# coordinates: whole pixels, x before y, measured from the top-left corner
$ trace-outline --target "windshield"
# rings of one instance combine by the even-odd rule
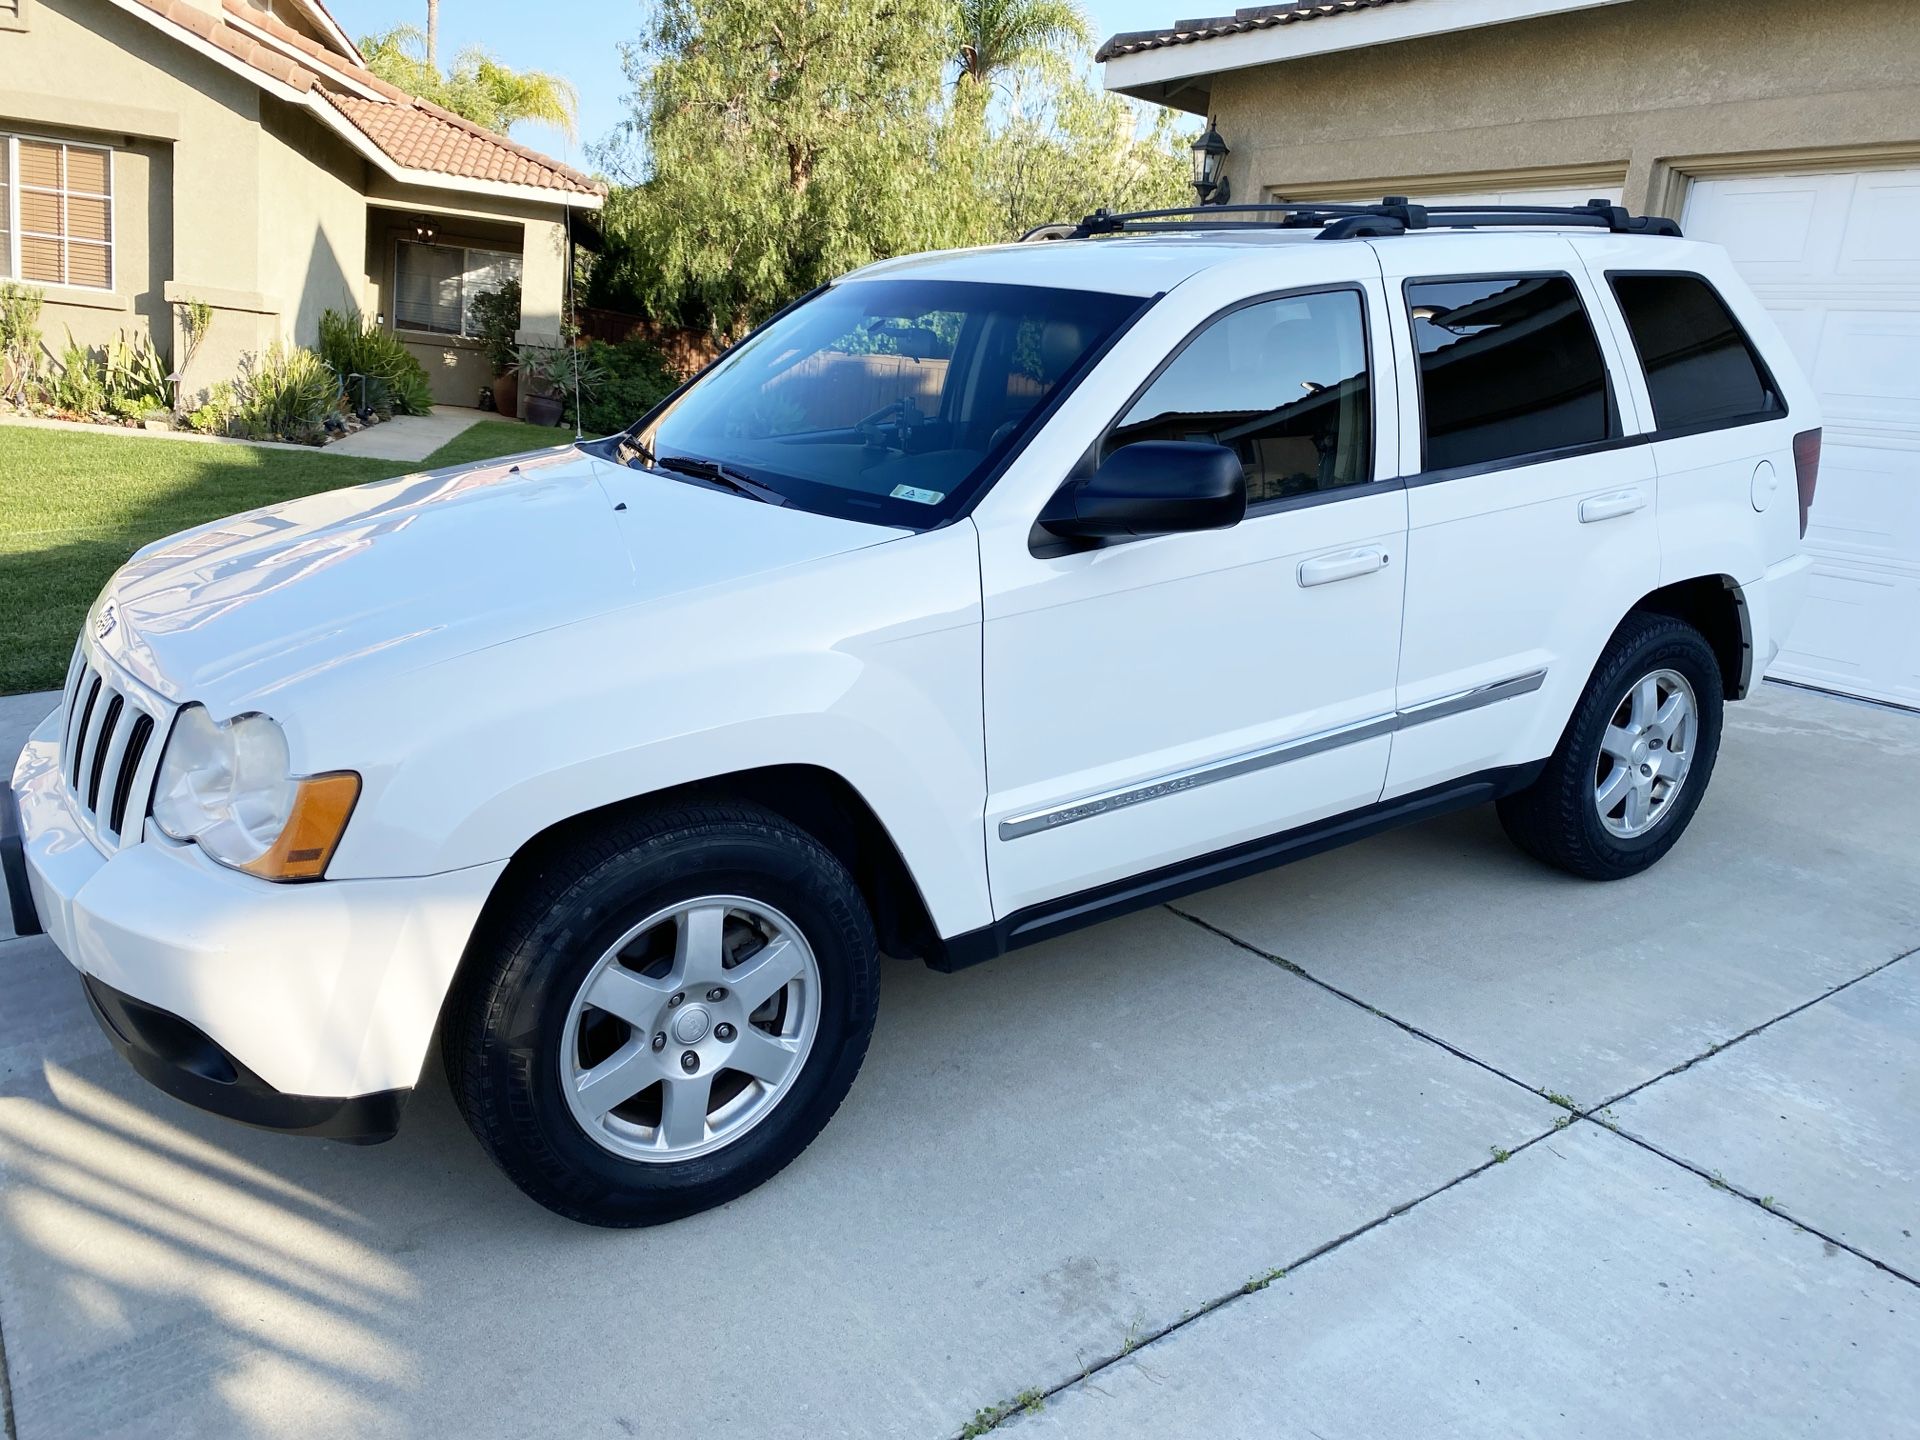
[[[800,508],[879,523],[926,529],[956,513],[1023,439],[1045,406],[1084,369],[1087,361],[1146,302],[1140,297],[969,282],[877,279],[837,285],[779,317],[738,347],[635,437],[666,468],[705,474],[764,488]]]

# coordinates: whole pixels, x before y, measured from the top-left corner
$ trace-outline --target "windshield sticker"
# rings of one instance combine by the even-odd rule
[[[895,487],[891,492],[891,497],[928,505],[937,504],[945,498],[945,492],[938,492],[902,484]]]

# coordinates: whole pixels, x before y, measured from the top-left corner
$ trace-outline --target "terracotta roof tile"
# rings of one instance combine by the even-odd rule
[[[1285,0],[1281,3],[1239,9],[1231,16],[1178,21],[1170,28],[1154,31],[1127,32],[1113,36],[1102,44],[1094,57],[1100,62],[1127,55],[1317,19],[1334,17],[1390,4],[1407,3],[1407,0]]]
[[[145,9],[187,30],[260,73],[304,93],[315,92],[399,166],[455,177],[587,195],[604,195],[606,186],[581,172],[405,92],[242,0],[223,0],[225,11],[241,24],[225,22],[185,0],[137,0]],[[243,25],[271,37],[277,45],[264,44]],[[297,62],[275,46],[293,48],[306,63]]]
[[[403,103],[368,99],[323,86],[322,96],[398,165],[460,177],[585,194],[604,194],[604,186],[583,174],[427,102],[412,98]]]

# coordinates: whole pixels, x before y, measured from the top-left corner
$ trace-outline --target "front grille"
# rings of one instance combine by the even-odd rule
[[[63,737],[67,794],[75,813],[103,849],[117,849],[140,840],[159,757],[153,740],[159,719],[154,701],[144,698],[103,663],[97,662],[82,650],[76,653],[72,676],[65,692]]]

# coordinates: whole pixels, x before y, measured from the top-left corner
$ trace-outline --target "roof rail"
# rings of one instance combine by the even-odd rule
[[[1021,240],[1085,239],[1121,233],[1176,233],[1200,229],[1232,228],[1236,224],[1289,229],[1318,228],[1322,239],[1378,238],[1431,228],[1546,227],[1600,228],[1617,234],[1681,237],[1682,231],[1676,221],[1661,217],[1633,216],[1624,208],[1601,198],[1578,206],[1480,205],[1424,206],[1391,195],[1378,204],[1272,203],[1231,204],[1115,213],[1100,208],[1073,226],[1063,221],[1033,228]],[[1226,216],[1244,216],[1244,220],[1225,222]]]

